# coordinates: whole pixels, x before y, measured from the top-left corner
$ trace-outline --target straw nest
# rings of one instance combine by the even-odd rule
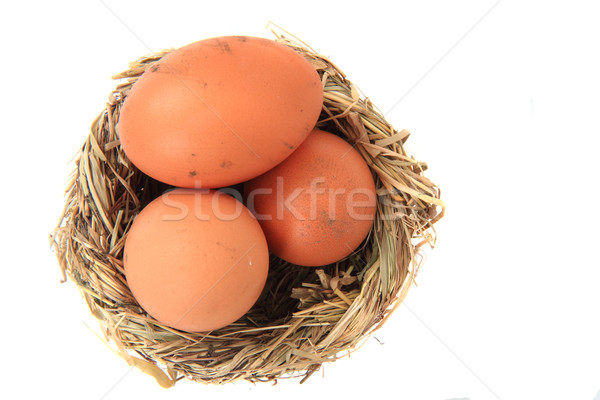
[[[255,306],[240,320],[224,328],[207,333],[189,333],[175,330],[159,323],[141,309],[130,292],[124,274],[122,258],[125,239],[133,220],[143,207],[169,187],[142,174],[127,158],[122,150],[115,130],[121,107],[131,87],[142,73],[171,49],[144,57],[130,64],[130,69],[113,77],[121,82],[110,95],[105,109],[93,122],[91,130],[76,159],[76,167],[67,190],[67,202],[58,226],[50,236],[65,281],[67,277],[76,284],[94,316],[98,319],[106,338],[128,363],[155,377],[161,386],[168,387],[184,377],[198,382],[220,384],[243,379],[251,381],[270,381],[285,377],[302,377],[302,382],[327,362],[334,361],[355,349],[376,329],[380,327],[405,297],[415,278],[420,264],[419,249],[425,244],[433,245],[435,241],[434,223],[442,217],[445,209],[438,188],[422,174],[428,165],[407,155],[402,147],[410,134],[405,130],[397,131],[332,62],[301,42],[276,33],[276,40],[292,48],[309,60],[322,77],[324,101],[318,127],[338,134],[354,145],[369,165],[375,178],[379,201],[373,228],[363,245],[347,258],[335,264],[319,268],[298,267],[272,257],[267,284]]]

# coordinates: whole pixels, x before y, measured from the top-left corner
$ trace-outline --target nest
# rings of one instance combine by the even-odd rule
[[[332,362],[356,349],[373,331],[381,326],[406,296],[417,274],[421,259],[419,249],[425,244],[433,245],[436,239],[434,225],[443,215],[445,210],[438,188],[422,174],[428,165],[407,155],[403,146],[409,135],[406,130],[397,131],[331,61],[301,42],[276,33],[276,40],[292,48],[306,58],[318,72],[323,82],[324,104],[317,127],[343,137],[359,151],[373,171],[379,200],[373,229],[359,249],[342,261],[320,268],[310,268],[291,265],[273,256],[266,286],[258,301],[244,317],[224,328],[207,333],[182,332],[161,324],[141,309],[127,286],[122,258],[125,239],[133,220],[145,205],[169,188],[139,171],[128,159],[122,150],[115,129],[123,102],[139,76],[172,49],[138,59],[127,70],[113,77],[121,82],[110,95],[105,109],[93,122],[90,133],[76,158],[76,167],[67,190],[67,201],[58,226],[50,236],[65,282],[68,278],[76,284],[92,313],[99,321],[106,339],[113,342],[119,354],[130,364],[154,376],[161,386],[168,387],[183,378],[205,383],[222,384],[238,380],[271,381],[286,377],[300,377],[302,382],[327,362]]]

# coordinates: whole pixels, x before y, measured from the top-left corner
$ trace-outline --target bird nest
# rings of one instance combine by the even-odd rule
[[[379,202],[373,228],[361,246],[347,258],[336,263],[318,268],[310,268],[292,265],[271,255],[267,283],[259,299],[246,315],[228,326],[206,333],[192,333],[175,330],[156,321],[139,306],[127,285],[122,261],[125,239],[134,219],[144,206],[170,188],[139,171],[128,159],[122,149],[115,129],[123,103],[132,86],[143,73],[170,50],[146,56],[131,63],[129,69],[113,77],[120,82],[110,95],[106,107],[93,122],[90,132],[76,158],[76,166],[67,190],[67,201],[58,226],[50,236],[65,281],[69,279],[76,284],[107,339],[127,362],[154,376],[161,386],[168,387],[183,378],[205,383],[222,384],[238,380],[270,381],[286,377],[299,377],[304,381],[325,363],[334,361],[356,349],[373,331],[381,326],[406,296],[418,272],[421,246],[435,243],[435,223],[443,216],[445,208],[438,188],[422,174],[428,165],[407,155],[403,146],[410,134],[405,130],[397,131],[367,98],[351,83],[337,66],[302,42],[276,33],[276,40],[304,56],[320,74],[323,87],[323,106],[317,127],[339,135],[353,145],[365,159],[374,175]]]

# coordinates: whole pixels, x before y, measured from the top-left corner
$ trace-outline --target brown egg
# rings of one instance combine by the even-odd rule
[[[376,195],[374,182],[369,168],[360,154],[349,144],[338,136],[315,129],[304,142],[290,157],[270,171],[245,184],[244,193],[248,207],[254,212],[262,227],[271,251],[282,259],[295,264],[307,266],[317,266],[333,263],[351,254],[367,236],[373,224],[376,207]]]
[[[230,36],[202,40],[175,50],[150,67],[133,86],[123,105],[117,129],[123,149],[132,162],[142,171],[156,179],[174,186],[192,188],[202,187],[211,188],[222,187],[245,181],[263,173],[285,159],[306,137],[314,127],[321,111],[323,96],[319,75],[309,62],[293,50],[272,40],[254,37]]]
[[[223,327],[242,317],[256,301],[264,287],[269,264],[267,244],[259,223],[242,203],[230,196],[219,191],[176,189],[159,197],[146,206],[135,219],[127,235],[124,252],[124,265],[127,282],[134,296],[142,308],[158,321],[173,328],[193,332],[209,331]]]

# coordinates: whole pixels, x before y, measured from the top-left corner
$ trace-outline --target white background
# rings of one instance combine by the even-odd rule
[[[600,98],[599,9],[596,1],[459,1],[341,2],[309,1],[291,3],[254,1],[233,3],[166,1],[95,1],[3,2],[0,8],[1,145],[2,211],[2,327],[0,333],[3,392],[18,392],[18,398],[50,397],[99,399],[154,398],[356,398],[382,396],[415,400],[482,399],[600,399],[600,263],[598,255],[598,150]],[[384,113],[402,99],[386,116],[398,128],[412,131],[407,151],[430,165],[427,175],[440,186],[449,211],[437,227],[439,237],[436,249],[427,251],[417,284],[389,322],[352,356],[326,366],[300,387],[297,380],[280,381],[278,385],[241,383],[218,387],[182,381],[168,391],[158,387],[152,378],[130,368],[93,334],[100,331],[72,282],[59,285],[60,271],[46,239],[61,213],[71,159],[84,140],[94,117],[101,111],[114,84],[109,78],[141,55],[213,36],[232,34],[272,37],[266,26],[269,19],[297,35],[321,53],[330,56]]]

